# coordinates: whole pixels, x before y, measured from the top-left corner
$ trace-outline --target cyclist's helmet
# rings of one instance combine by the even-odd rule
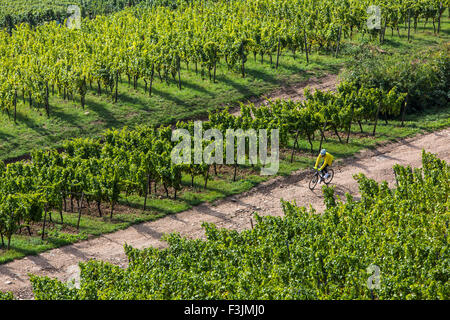
[[[323,157],[324,156],[326,155],[326,149],[322,149],[320,153]]]

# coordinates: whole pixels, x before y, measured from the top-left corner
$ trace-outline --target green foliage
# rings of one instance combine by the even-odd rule
[[[11,292],[7,292],[5,293],[0,291],[0,300],[14,300],[14,296],[13,295]]]
[[[40,300],[44,298],[53,299],[62,299],[66,300],[71,299],[74,295],[76,289],[72,288],[73,289],[69,288],[64,284],[56,280],[49,280],[45,282],[42,281],[37,277],[33,275],[30,275],[30,280],[36,290],[36,293],[34,293],[34,297],[36,300]],[[41,294],[38,292],[45,292],[45,294]]]
[[[101,155],[97,154],[100,148],[100,142],[96,140],[90,139],[76,138],[71,140],[63,142],[63,147],[65,151],[69,156],[74,157],[79,157],[82,159],[87,159],[92,157],[97,158]]]
[[[335,207],[336,205],[337,204],[334,196],[335,190],[334,186],[330,187],[326,185],[322,186],[322,189],[324,197],[324,202],[325,204],[327,209],[329,209]]]
[[[450,58],[449,54],[450,46],[447,44],[435,49],[427,50],[407,55],[401,54],[395,54],[391,56],[378,54],[366,56],[360,59],[356,59],[344,74],[344,78],[348,81],[354,83],[359,87],[375,88],[387,91],[396,90],[407,94],[408,100],[408,112],[423,110],[431,106],[439,106],[443,107],[448,105],[448,89],[450,86]],[[393,100],[388,100],[388,104],[392,104]],[[397,108],[397,114],[401,111]]]
[[[43,207],[42,194],[4,194],[0,196],[0,232],[2,240],[2,246],[4,246],[3,239],[5,235],[8,241],[7,248],[10,249],[10,241],[13,234],[20,228],[27,225],[32,222],[40,221],[42,217]]]
[[[145,4],[147,1],[149,6],[151,1],[153,5],[168,5],[173,2],[177,2],[174,0],[154,0],[150,1],[146,0],[0,0],[0,27],[4,27],[12,30],[14,26],[23,23],[28,23],[33,26],[52,21],[57,21],[61,23],[71,15],[68,11],[68,5],[79,5],[82,17],[93,17],[100,15],[110,14],[122,10],[130,5]]]

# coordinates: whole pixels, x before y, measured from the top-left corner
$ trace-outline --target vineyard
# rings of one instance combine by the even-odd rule
[[[53,279],[33,276],[31,280],[36,299],[256,299],[448,299],[450,295],[448,264],[450,257],[448,234],[449,212],[449,165],[431,154],[423,152],[423,169],[394,166],[398,186],[390,190],[386,183],[378,183],[361,175],[356,176],[362,197],[356,202],[349,194],[345,203],[335,199],[333,189],[324,187],[326,210],[320,215],[291,203],[283,203],[285,217],[255,217],[258,222],[253,229],[241,232],[217,229],[212,225],[205,225],[207,240],[188,240],[174,233],[166,238],[169,246],[165,251],[151,248],[142,250],[124,247],[130,264],[125,270],[117,266],[97,261],[81,263],[81,282],[79,290]],[[372,264],[378,265],[383,272],[381,289],[368,290],[366,267]]]
[[[151,1],[121,0],[0,1],[0,263],[117,230],[247,190],[269,178],[256,176],[271,165],[266,158],[254,159],[249,148],[242,150],[236,146],[241,141],[270,146],[267,157],[280,157],[280,176],[308,166],[323,147],[342,159],[380,143],[449,126],[450,50],[448,39],[448,1],[426,0],[349,0],[332,3],[327,0]],[[421,168],[394,166],[396,185],[391,189],[386,182],[379,183],[361,174],[355,176],[361,195],[356,201],[348,192],[344,201],[336,196],[333,188],[323,187],[326,210],[322,213],[283,200],[284,217],[255,217],[257,224],[240,233],[205,224],[207,240],[191,240],[174,233],[164,238],[169,247],[165,250],[124,247],[130,265],[124,269],[106,262],[81,263],[81,288],[74,288],[58,280],[35,275],[30,278],[35,299],[449,299],[450,291],[448,275],[449,169],[447,161],[423,150]],[[244,98],[260,95],[282,84],[329,72],[341,73],[334,91],[304,89],[303,100],[261,99],[262,103],[243,103]],[[231,129],[235,136],[220,145],[216,136],[205,138],[200,147],[193,143],[181,151],[178,147],[181,139],[172,135],[176,128],[194,137],[200,116],[203,130],[213,129],[224,137]],[[365,284],[367,266],[374,264],[383,269],[382,290],[369,290]],[[68,4],[80,5],[82,20],[80,29],[66,26]],[[174,155],[195,159],[200,148],[201,164],[174,162]],[[276,136],[250,136],[262,130],[276,130]],[[382,13],[379,18],[369,5],[378,5]],[[13,295],[0,292],[0,299],[14,299]]]
[[[85,109],[85,100],[88,89],[96,86],[98,95],[109,94],[117,103],[119,79],[125,74],[136,90],[139,78],[145,82],[145,90],[151,96],[155,76],[169,84],[169,76],[182,88],[181,64],[186,64],[186,70],[194,64],[196,73],[200,65],[202,75],[207,72],[210,80],[216,81],[216,66],[223,58],[229,69],[237,69],[245,77],[245,64],[250,55],[261,57],[261,62],[267,57],[278,67],[280,54],[287,49],[294,54],[299,51],[304,51],[307,59],[312,48],[325,48],[338,54],[341,38],[350,37],[352,32],[367,33],[365,3],[356,1],[357,7],[345,6],[330,6],[328,1],[303,2],[301,7],[296,1],[274,2],[270,1],[250,2],[221,3],[181,6],[176,10],[165,7],[157,7],[150,9],[131,9],[106,17],[102,16],[92,20],[85,18],[81,30],[69,29],[55,22],[33,28],[28,23],[17,26],[9,35],[6,30],[0,33],[0,51],[3,57],[0,67],[1,80],[0,99],[1,110],[17,120],[16,111],[19,98],[28,100],[30,108],[44,109],[48,117],[51,113],[49,95],[60,94],[64,99],[79,94],[81,107]],[[407,4],[398,8],[400,15],[387,13],[384,30],[389,26],[395,28],[406,19],[406,12],[412,13]],[[413,18],[423,17],[429,18],[429,12],[419,7],[413,11]],[[442,15],[443,7],[432,12],[433,22]],[[423,2],[435,6],[437,2]]]
[[[207,111],[257,95],[261,95],[281,84],[309,77],[311,69],[313,75],[337,71],[353,54],[353,49],[360,39],[379,45],[385,43],[393,48],[397,40],[406,44],[406,13],[411,11],[410,7],[398,6],[400,17],[383,10],[383,30],[368,30],[366,23],[368,16],[363,2],[353,2],[341,8],[330,6],[327,1],[302,2],[288,1],[281,6],[278,2],[242,2],[224,3],[220,2],[181,4],[176,9],[165,6],[127,8],[117,13],[92,19],[84,19],[80,30],[67,28],[56,22],[35,26],[24,24],[0,33],[0,50],[3,58],[0,64],[0,109],[1,135],[4,139],[0,159],[4,160],[25,155],[36,144],[58,148],[63,146],[59,142],[72,136],[99,137],[104,129],[149,123],[153,125],[172,124],[179,120],[207,115]],[[445,43],[448,19],[440,19],[444,9],[428,12],[423,8],[439,8],[437,2],[414,2],[414,14],[410,20],[417,18],[420,23],[416,30],[411,23],[411,38],[408,46],[435,43]],[[394,29],[399,25],[399,32],[392,36],[385,30]],[[435,24],[435,33],[428,35],[429,26]],[[393,8],[395,2],[388,2],[385,7]],[[20,139],[25,135],[31,139]]]

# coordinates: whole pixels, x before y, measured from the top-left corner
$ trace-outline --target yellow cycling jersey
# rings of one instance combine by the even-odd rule
[[[321,159],[323,158],[324,160],[322,167],[318,170],[323,170],[323,168],[327,165],[331,166],[334,159],[334,158],[331,154],[327,152],[324,157],[320,153],[316,161],[315,168],[317,168]]]

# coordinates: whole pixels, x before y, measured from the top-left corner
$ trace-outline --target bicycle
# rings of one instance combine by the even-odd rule
[[[328,173],[329,175],[327,179],[324,179],[320,173],[319,170],[315,169],[314,170],[315,172],[310,182],[309,181],[309,186],[310,190],[314,190],[318,182],[320,183],[323,181],[327,186],[332,181],[334,177],[334,173],[333,169],[329,168],[328,169]]]

